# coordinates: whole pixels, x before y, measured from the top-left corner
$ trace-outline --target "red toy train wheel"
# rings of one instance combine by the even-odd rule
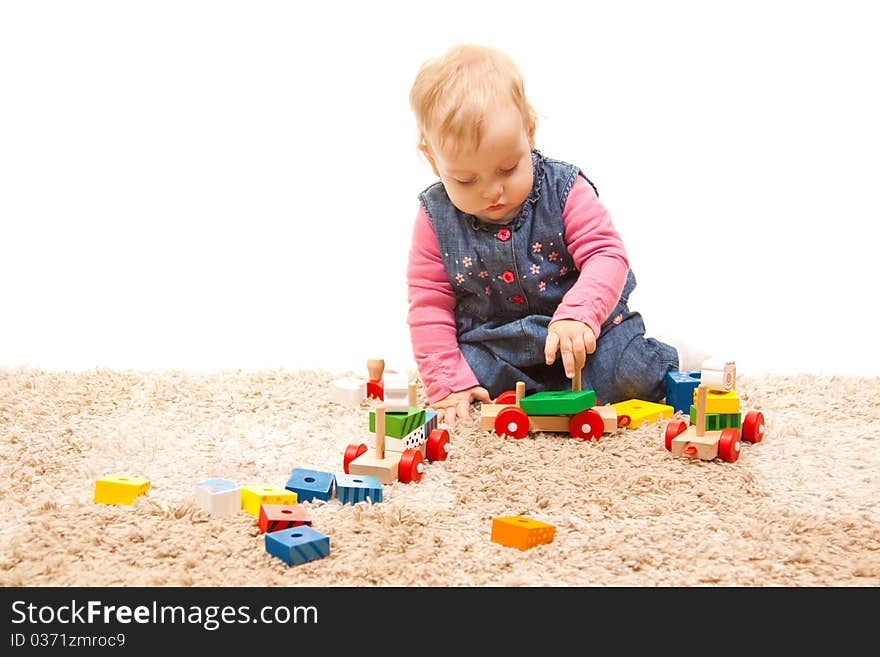
[[[501,393],[493,402],[495,404],[517,404],[516,394],[516,390],[510,390]]]
[[[758,411],[749,411],[742,423],[742,440],[752,443],[756,443],[761,442],[764,434],[765,426],[764,415]]]
[[[362,443],[357,444],[350,444],[345,451],[343,461],[343,467],[344,473],[349,474],[349,464],[359,456],[367,451],[367,446]]]
[[[718,456],[728,462],[735,462],[739,457],[741,448],[740,433],[738,429],[732,428],[726,428],[721,431],[718,443]]]
[[[431,431],[426,442],[426,456],[429,461],[445,461],[448,455],[448,445],[450,441],[448,430],[438,428]]]
[[[494,428],[498,435],[504,437],[512,437],[516,439],[521,439],[526,435],[529,429],[529,422],[528,417],[522,409],[516,406],[510,406],[500,410],[495,419]]]
[[[569,422],[569,432],[572,437],[579,438],[585,440],[592,440],[600,438],[604,431],[604,421],[597,411],[592,408],[590,408],[573,415]]]
[[[398,477],[400,481],[404,483],[417,482],[421,480],[424,469],[424,461],[420,451],[413,449],[406,449],[402,454],[398,464]]]
[[[667,424],[665,434],[665,446],[667,450],[672,451],[672,440],[685,431],[688,425],[684,420],[678,419],[674,419]]]

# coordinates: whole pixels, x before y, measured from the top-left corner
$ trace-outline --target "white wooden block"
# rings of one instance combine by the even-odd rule
[[[386,372],[383,379],[384,403],[386,412],[405,412],[409,409],[408,396],[408,379],[405,373],[390,372]]]
[[[348,378],[344,379],[337,379],[330,382],[329,387],[329,397],[330,401],[344,405],[354,406],[358,406],[366,399],[367,381],[359,379]]]
[[[198,507],[213,514],[224,516],[233,515],[239,512],[241,507],[240,500],[240,489],[234,482],[220,478],[215,478],[200,482],[196,487],[195,494],[195,501]]]

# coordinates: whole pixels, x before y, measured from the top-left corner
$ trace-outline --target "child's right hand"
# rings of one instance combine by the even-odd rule
[[[467,419],[470,404],[474,401],[479,401],[487,403],[491,403],[491,398],[488,392],[484,387],[476,386],[466,390],[454,392],[449,395],[445,398],[429,405],[429,409],[434,410],[437,414],[438,418],[438,422],[444,422],[450,426],[454,426],[458,418]]]

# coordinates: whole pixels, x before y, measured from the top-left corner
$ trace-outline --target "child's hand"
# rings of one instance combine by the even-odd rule
[[[444,422],[448,425],[453,427],[456,422],[457,418],[467,419],[469,406],[472,401],[491,402],[491,398],[487,390],[481,386],[477,386],[469,389],[452,393],[445,398],[434,403],[428,406],[438,414],[438,422]]]
[[[545,360],[549,366],[555,361],[557,350],[561,352],[566,375],[569,378],[573,378],[575,370],[581,370],[585,363],[586,355],[594,353],[596,348],[596,338],[591,328],[585,324],[576,320],[560,320],[549,323],[548,334],[545,344]]]

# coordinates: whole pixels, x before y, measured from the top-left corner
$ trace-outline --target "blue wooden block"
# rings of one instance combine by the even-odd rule
[[[359,475],[337,474],[335,480],[336,497],[343,504],[352,504],[369,499],[374,503],[382,502],[383,496],[382,485],[378,477],[371,475]]]
[[[665,386],[666,392],[665,404],[673,407],[676,412],[679,411],[687,415],[694,399],[693,395],[695,389],[699,386],[701,375],[701,371],[682,372],[684,371],[671,371],[666,374]]]
[[[311,501],[315,499],[328,500],[332,498],[335,476],[331,473],[301,468],[294,468],[285,488],[297,493],[297,502]]]
[[[329,537],[306,524],[292,528],[271,532],[265,534],[265,546],[268,553],[283,560],[289,565],[294,565],[322,558],[328,556],[330,552],[330,544]]]

